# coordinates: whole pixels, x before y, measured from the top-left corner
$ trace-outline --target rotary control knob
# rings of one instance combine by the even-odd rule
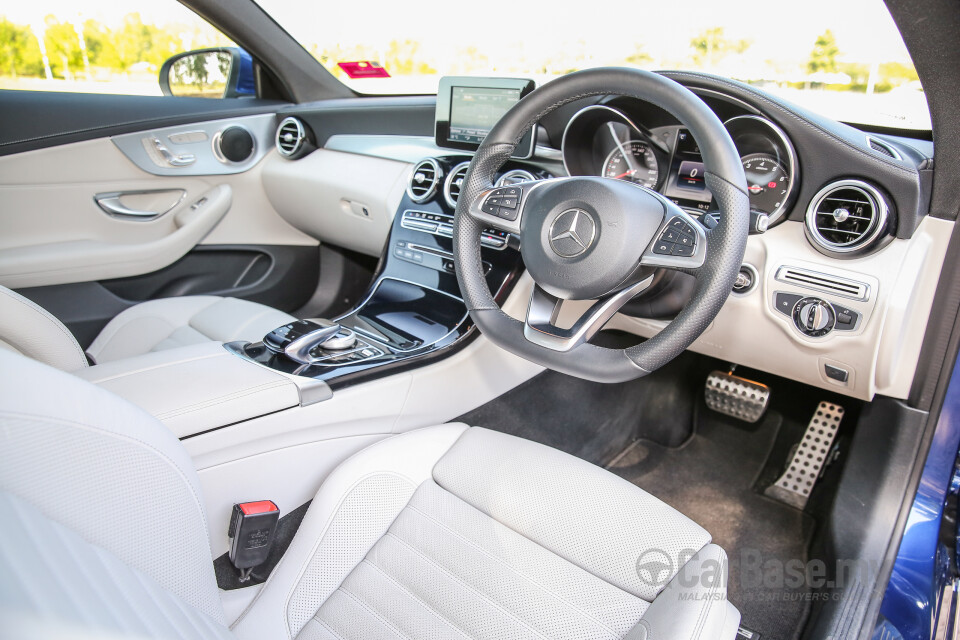
[[[805,335],[813,337],[820,337],[826,335],[835,327],[836,315],[831,303],[816,297],[807,297],[799,300],[794,306],[792,315],[796,326]]]
[[[352,348],[357,342],[357,338],[354,331],[345,327],[341,327],[337,333],[320,344],[320,348],[326,351],[340,351]]]

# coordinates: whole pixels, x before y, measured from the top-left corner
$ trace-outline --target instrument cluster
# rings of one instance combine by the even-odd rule
[[[662,124],[649,128],[622,109],[606,104],[594,104],[581,109],[568,122],[563,134],[562,157],[568,175],[597,175],[613,179],[627,180],[657,191],[697,216],[717,210],[704,179],[704,165],[698,143],[686,128],[678,124]],[[790,140],[776,124],[758,115],[747,114],[730,117],[724,123],[739,152],[747,180],[751,208],[768,215],[771,226],[783,218],[796,198],[798,171],[796,154]]]

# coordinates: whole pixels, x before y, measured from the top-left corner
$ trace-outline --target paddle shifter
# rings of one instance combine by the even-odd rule
[[[333,353],[345,351],[354,347],[358,340],[352,330],[327,320],[319,319],[317,320],[300,320],[281,326],[267,334],[263,340],[266,347],[276,353],[282,353],[296,362],[310,364],[329,357]]]

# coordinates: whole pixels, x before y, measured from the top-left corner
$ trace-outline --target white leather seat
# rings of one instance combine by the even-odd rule
[[[213,296],[187,296],[148,301],[126,309],[110,321],[86,351],[95,363],[104,363],[155,351],[209,341],[226,342],[236,340],[258,341],[271,330],[294,320],[292,316],[264,305],[243,300]],[[0,348],[13,350],[66,371],[75,371],[89,365],[82,349],[68,329],[54,316],[28,299],[4,287],[0,287]]]
[[[67,631],[79,637],[208,638],[529,638],[734,639],[740,615],[726,600],[726,555],[702,528],[647,493],[597,467],[547,447],[496,432],[452,424],[418,430],[381,441],[344,462],[323,483],[285,555],[253,603],[228,630],[214,577],[202,500],[189,457],[167,429],[135,407],[76,378],[14,354],[0,353],[0,507],[6,517],[5,544],[0,546],[0,625],[15,637],[53,636]]]

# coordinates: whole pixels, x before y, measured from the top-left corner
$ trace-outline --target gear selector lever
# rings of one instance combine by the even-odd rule
[[[281,353],[298,363],[309,364],[318,359],[311,353],[319,348],[326,351],[337,351],[352,348],[356,342],[356,337],[353,331],[338,324],[325,320],[300,320],[279,327],[264,336],[263,342],[267,348],[276,353]]]

